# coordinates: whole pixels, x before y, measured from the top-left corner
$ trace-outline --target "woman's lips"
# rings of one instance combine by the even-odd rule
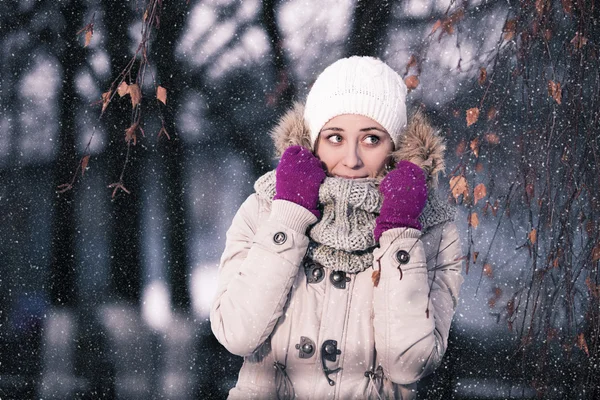
[[[351,179],[359,179],[368,178],[368,176],[354,176],[338,175],[334,175],[340,178]]]

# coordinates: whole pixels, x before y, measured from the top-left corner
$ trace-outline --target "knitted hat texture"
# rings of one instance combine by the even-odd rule
[[[368,117],[377,122],[386,129],[398,149],[401,133],[407,122],[406,101],[407,88],[402,78],[389,66],[377,58],[362,56],[353,56],[341,59],[330,65],[320,74],[309,92],[305,105],[304,116],[310,130],[311,143],[313,147],[323,126],[334,117],[345,114],[356,114]]]

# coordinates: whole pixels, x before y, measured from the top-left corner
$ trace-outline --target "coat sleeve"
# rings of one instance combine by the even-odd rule
[[[438,228],[442,229],[439,250],[435,254],[435,259],[428,270],[426,257],[420,231],[410,228],[397,228],[386,231],[381,237],[380,246],[374,253],[375,260],[379,260],[381,267],[380,281],[374,292],[374,327],[377,356],[386,376],[393,382],[404,385],[412,383],[431,373],[440,363],[446,349],[450,325],[457,304],[460,287],[463,281],[462,272],[461,248],[455,223],[446,223]],[[403,252],[409,253],[408,263],[401,262]]]
[[[221,344],[233,354],[244,356],[250,355],[263,343],[273,330],[278,319],[282,314],[290,290],[308,246],[309,241],[305,233],[308,226],[316,221],[316,217],[309,211],[294,203],[283,200],[273,201],[269,218],[264,221],[259,221],[259,198],[254,194],[245,201],[236,214],[226,236],[226,245],[220,261],[217,293],[210,312],[211,329]]]

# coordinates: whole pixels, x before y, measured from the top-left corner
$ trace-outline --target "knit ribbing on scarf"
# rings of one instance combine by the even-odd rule
[[[373,265],[373,250],[376,245],[373,233],[376,218],[381,207],[382,197],[378,189],[379,180],[375,179],[364,179],[356,180],[334,177],[327,177],[321,186],[319,192],[319,202],[322,209],[322,218],[310,228],[307,234],[311,240],[307,256],[327,268],[348,273],[359,273]],[[440,223],[454,219],[456,212],[455,208],[444,202],[431,190],[425,207],[419,219],[424,232],[429,228]],[[270,171],[258,179],[254,186],[256,193],[270,203],[275,195],[275,186],[276,178],[275,171]]]

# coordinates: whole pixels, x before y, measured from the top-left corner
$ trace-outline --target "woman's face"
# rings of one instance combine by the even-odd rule
[[[382,172],[389,161],[394,146],[390,136],[380,124],[365,116],[352,114],[344,114],[333,118],[326,123],[321,130],[315,146],[317,156],[325,165],[329,176],[334,176],[354,179],[359,178],[376,177]]]

